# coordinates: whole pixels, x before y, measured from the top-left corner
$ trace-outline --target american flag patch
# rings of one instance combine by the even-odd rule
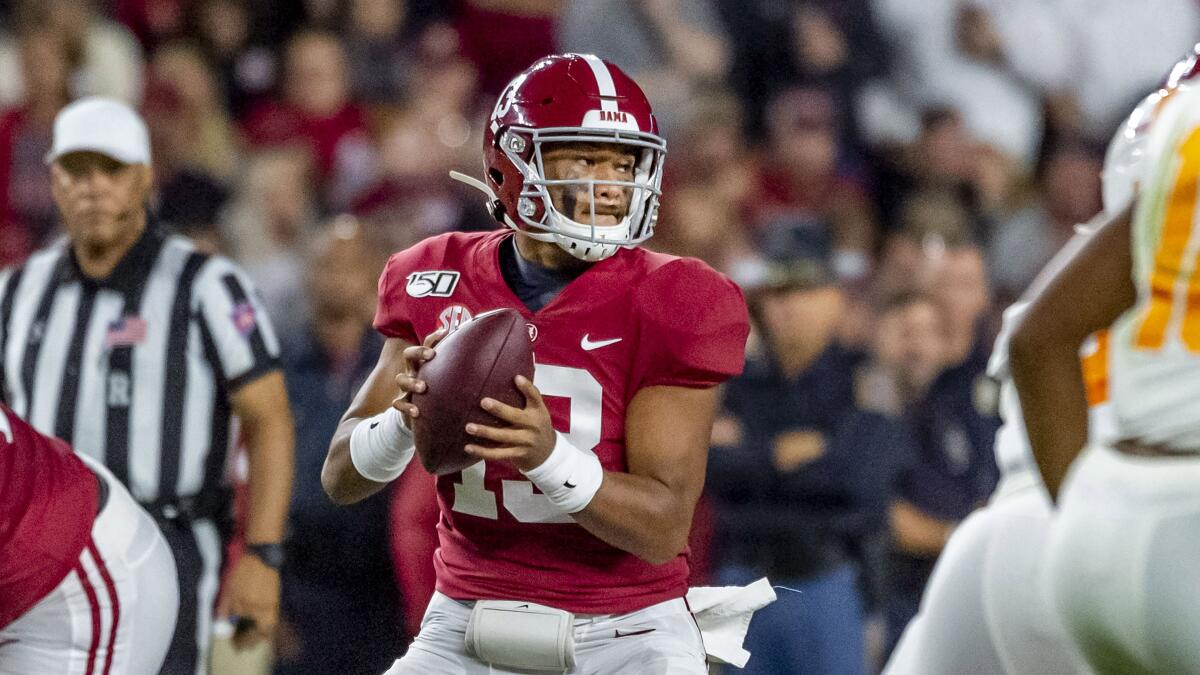
[[[132,346],[142,343],[146,336],[146,321],[139,316],[125,316],[109,324],[104,341],[105,348],[110,348]]]
[[[234,305],[231,315],[232,322],[237,330],[243,337],[247,337],[253,332],[256,327],[256,315],[253,305],[247,302]]]

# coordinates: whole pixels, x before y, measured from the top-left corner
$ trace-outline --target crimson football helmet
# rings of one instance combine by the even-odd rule
[[[1102,194],[1104,211],[1114,213],[1125,207],[1135,194],[1149,129],[1163,104],[1174,92],[1196,85],[1200,71],[1200,42],[1185,57],[1175,64],[1156,90],[1141,101],[1117,131],[1107,147],[1102,178]]]
[[[492,112],[484,137],[485,182],[454,172],[450,175],[487,193],[490,211],[500,222],[538,240],[554,242],[580,260],[595,261],[611,256],[620,247],[638,244],[652,236],[658,212],[666,145],[647,99],[640,87],[619,68],[591,54],[569,54],[544,57],[514,78],[504,90]],[[565,142],[607,143],[627,146],[637,157],[632,180],[547,179],[543,162],[544,145]],[[632,197],[625,217],[615,225],[596,225],[595,188],[608,185],[632,190]],[[578,222],[554,207],[549,190],[550,186],[573,186],[591,191],[592,222]]]

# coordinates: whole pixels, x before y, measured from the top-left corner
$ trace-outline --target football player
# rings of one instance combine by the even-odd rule
[[[72,451],[63,441],[42,435],[0,403],[0,673],[52,673],[66,675],[141,675],[159,671],[172,638],[178,607],[178,589],[175,565],[170,549],[152,517],[137,505],[125,488],[102,465]]]
[[[1069,641],[1047,598],[1042,574],[1045,544],[1052,511],[1026,439],[1019,403],[1007,368],[1007,341],[1009,332],[1025,310],[1026,302],[1018,302],[1006,311],[1004,325],[989,363],[989,375],[1000,381],[1000,411],[1004,424],[996,435],[995,454],[1002,478],[987,506],[973,513],[959,525],[945,546],[923,594],[919,613],[909,624],[883,672],[887,675],[982,673],[1085,673],[1089,671]],[[1106,375],[1107,336],[1102,332],[1087,346],[1085,360],[1093,436],[1104,434],[1108,425]]]
[[[741,371],[748,328],[747,311],[738,287],[700,261],[653,253],[637,246],[653,235],[666,149],[649,104],[637,84],[616,67],[591,55],[570,54],[543,58],[513,79],[499,98],[484,134],[485,181],[456,176],[485,191],[492,214],[507,227],[492,232],[440,235],[392,256],[382,276],[375,326],[388,338],[379,361],[333,438],[322,478],[329,495],[346,504],[378,491],[401,471],[414,452],[408,421],[422,414],[406,395],[426,388],[418,367],[436,354],[436,339],[470,317],[497,307],[514,307],[525,317],[536,363],[533,382],[517,378],[527,404],[517,409],[486,398],[479,403],[506,426],[467,426],[480,442],[466,447],[482,461],[459,473],[437,478],[440,519],[436,592],[414,644],[389,673],[496,673],[538,668],[604,673],[706,673],[705,646],[684,599],[688,572],[686,542],[695,505],[703,485],[709,435],[718,400],[715,386]]]
[[[1078,649],[1071,643],[1049,596],[1044,571],[1052,508],[1027,440],[1017,394],[1008,371],[1008,338],[1026,311],[1028,300],[1009,307],[989,365],[989,373],[1001,382],[1001,411],[1006,425],[997,433],[996,454],[1002,478],[988,506],[965,520],[948,543],[924,595],[920,614],[910,625],[885,670],[892,675],[916,673],[1005,672],[1013,674],[1036,672],[1075,673],[1090,672]],[[1196,50],[1174,67],[1163,85],[1138,105],[1108,145],[1103,176],[1104,202],[1108,210],[1123,208],[1133,196],[1149,127],[1165,99],[1188,84],[1196,72]],[[1114,440],[1108,390],[1109,334],[1101,330],[1084,345],[1082,366],[1089,410],[1089,438],[1100,445]],[[1033,285],[1030,296],[1071,259],[1092,233],[1086,229],[1059,253]]]
[[[1034,297],[1010,340],[1010,368],[1019,394],[1029,438],[1047,490],[1060,506],[1048,535],[1047,574],[1052,601],[1069,634],[1092,668],[1101,673],[1200,673],[1200,572],[1194,563],[1200,553],[1200,372],[1200,301],[1197,260],[1200,243],[1195,212],[1200,164],[1200,89],[1185,85],[1164,88],[1147,112],[1128,182],[1136,186],[1127,205],[1106,221]],[[1111,439],[1088,438],[1083,388],[1079,386],[1080,364],[1073,356],[1088,333],[1110,325],[1110,396],[1115,429]],[[1184,83],[1197,73],[1196,54],[1175,68],[1168,85]]]

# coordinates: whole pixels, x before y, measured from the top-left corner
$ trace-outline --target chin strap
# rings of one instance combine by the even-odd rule
[[[452,179],[473,187],[485,193],[489,199],[488,205],[490,210],[494,208],[494,203],[499,199],[487,184],[473,177],[454,170],[450,170],[449,175]]]
[[[504,212],[503,223],[512,230],[522,235],[538,241],[554,243],[577,259],[593,262],[612,256],[612,251],[606,255],[594,257],[587,255],[593,248],[603,245],[598,242],[585,242],[573,243],[569,246],[564,245],[564,237],[552,232],[536,233],[520,227]],[[451,178],[481,191],[488,197],[487,207],[493,218],[500,207],[499,199],[488,185],[482,181],[457,171],[450,170],[449,174]]]
[[[500,207],[499,199],[487,184],[473,177],[451,169],[449,176],[453,179],[483,192],[488,198],[486,206],[493,218]],[[505,212],[502,223],[514,231],[539,241],[556,242],[556,236],[552,233],[533,233],[518,226]]]

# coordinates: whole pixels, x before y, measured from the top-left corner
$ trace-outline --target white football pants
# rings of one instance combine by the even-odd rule
[[[1020,474],[1004,478],[990,504],[965,519],[948,541],[922,597],[920,611],[906,629],[884,672],[888,675],[1028,674],[1067,675],[1090,672],[1074,648],[1053,610],[1045,575],[1045,543],[1052,519],[1048,497],[1037,475]]]
[[[81,457],[108,485],[108,499],[93,525],[90,539],[72,571],[34,607],[0,631],[0,675],[144,675],[158,673],[172,637],[179,602],[174,559],[155,522],[107,470],[88,458]]]
[[[1049,578],[1053,587],[1055,604],[1069,633],[1093,667],[1100,673],[1200,673],[1200,456],[1174,458],[1129,456],[1102,445],[1092,445],[1077,459],[1060,495],[1060,511],[1049,536]]]
[[[568,672],[572,674],[602,675],[632,673],[651,675],[707,675],[706,657],[700,631],[681,597],[622,615],[577,615],[574,624],[576,667]],[[521,672],[492,667],[466,653],[465,636],[471,607],[435,592],[423,618],[420,632],[406,654],[389,669],[385,675],[497,675]],[[635,634],[617,637],[618,630]]]

